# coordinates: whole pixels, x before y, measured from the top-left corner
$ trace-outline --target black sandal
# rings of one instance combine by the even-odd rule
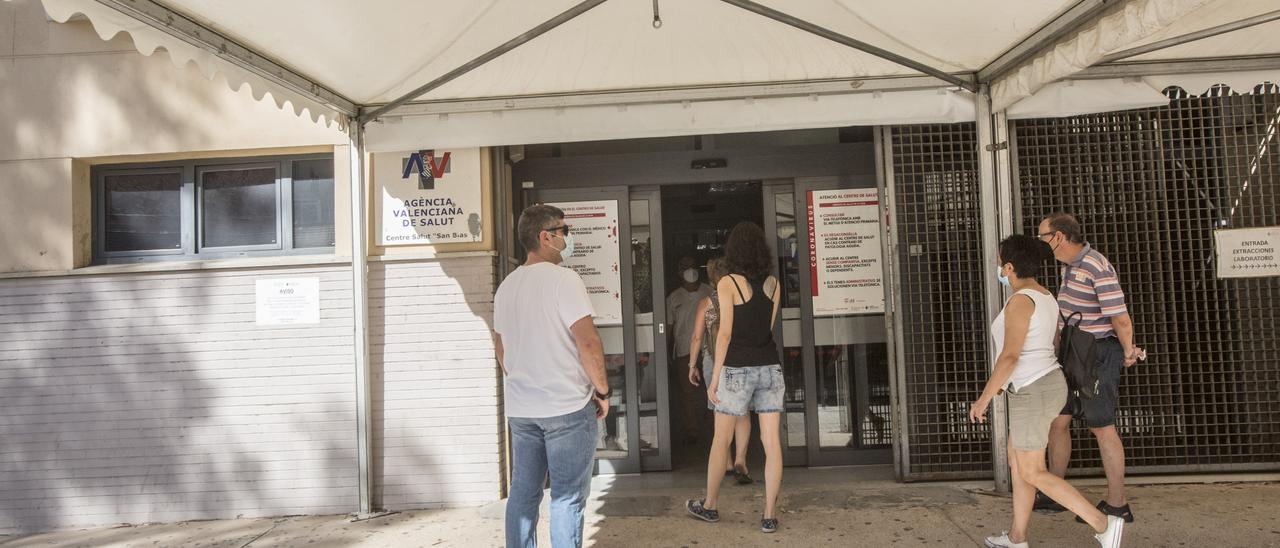
[[[755,481],[749,476],[745,466],[740,468],[735,466],[733,473],[737,483],[740,485],[746,485],[751,484]]]

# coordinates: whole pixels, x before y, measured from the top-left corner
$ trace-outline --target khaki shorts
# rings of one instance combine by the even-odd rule
[[[1010,440],[1015,449],[1025,451],[1042,450],[1046,448],[1051,424],[1065,404],[1068,396],[1068,387],[1061,369],[1056,369],[1017,391],[1008,390],[1008,411]]]

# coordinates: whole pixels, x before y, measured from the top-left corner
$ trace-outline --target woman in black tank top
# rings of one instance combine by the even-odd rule
[[[705,499],[687,501],[686,506],[691,514],[706,521],[718,521],[718,491],[723,479],[736,420],[753,409],[759,416],[760,438],[766,453],[765,472],[766,494],[761,523],[763,532],[772,533],[777,529],[776,508],[782,472],[782,451],[780,430],[785,391],[778,350],[773,337],[773,329],[778,313],[779,283],[771,274],[773,259],[762,229],[749,221],[735,225],[726,245],[726,260],[729,273],[717,285],[721,317],[712,376],[707,380],[709,400],[716,406],[715,432],[709,457]]]

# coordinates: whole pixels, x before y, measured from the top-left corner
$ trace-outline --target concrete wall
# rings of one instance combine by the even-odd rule
[[[350,175],[346,134],[239,91],[192,68],[176,69],[162,51],[149,58],[137,53],[126,35],[103,42],[86,22],[51,23],[37,0],[0,1],[0,261],[0,534],[77,526],[288,514],[343,513],[357,511],[356,422],[350,266]],[[392,509],[477,504],[502,496],[503,444],[500,385],[490,330],[496,276],[489,151],[482,152],[484,241],[438,246],[369,247],[375,505]],[[94,165],[319,152],[334,154],[336,248],[334,254],[91,266],[91,174]],[[256,326],[254,280],[273,277],[320,277],[322,296],[321,325],[289,329]],[[378,228],[369,208],[370,234]]]
[[[80,225],[69,222],[76,208],[88,213],[88,192],[71,192],[77,181],[71,174],[72,160],[89,165],[102,162],[130,162],[156,155],[202,153],[213,156],[235,156],[263,149],[343,145],[348,141],[339,129],[279,110],[271,99],[256,101],[247,87],[233,92],[221,78],[207,79],[193,67],[175,68],[164,51],[149,57],[137,53],[124,33],[105,43],[86,22],[56,23],[48,21],[38,0],[13,0],[0,3],[0,116],[0,192],[5,198],[0,205],[0,219],[14,219],[12,212],[24,212],[28,222],[15,228],[6,221],[0,233],[0,273],[68,269],[84,265],[86,258],[76,245],[88,236],[73,233]],[[336,170],[344,185],[348,178],[346,170]]]
[[[357,508],[350,294],[350,270],[342,265],[55,277],[0,280],[0,497],[0,533],[36,531],[58,527],[307,513],[345,513]],[[313,277],[321,279],[321,321],[318,325],[267,328],[255,325],[255,279]]]
[[[434,261],[374,262],[370,272],[370,336],[373,377],[374,440],[375,502],[380,508],[404,509],[475,504],[497,500],[501,493],[503,446],[502,414],[499,410],[500,384],[491,332],[496,261],[490,255]]]

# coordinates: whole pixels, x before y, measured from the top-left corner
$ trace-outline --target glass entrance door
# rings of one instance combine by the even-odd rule
[[[776,274],[782,283],[780,318],[775,328],[787,387],[782,434],[787,466],[892,463],[892,440],[889,368],[891,351],[882,298],[876,308],[858,300],[883,290],[884,280],[839,279],[848,272],[838,261],[851,268],[882,260],[881,240],[866,238],[883,235],[876,182],[820,178],[756,182],[762,199],[762,220],[777,259]],[[607,373],[614,393],[610,416],[601,423],[597,452],[599,473],[631,473],[672,469],[672,425],[669,335],[665,302],[666,294],[662,192],[655,186],[535,190],[527,193],[527,204],[548,203],[564,208],[581,252],[565,263],[583,276],[597,309],[597,326],[604,342]],[[854,208],[857,219],[809,213],[813,209]],[[834,191],[857,191],[855,204]]]
[[[637,237],[644,240],[645,224],[633,231],[631,203],[627,187],[606,187],[591,189],[535,190],[527,194],[527,204],[546,203],[563,209],[578,251],[562,265],[578,272],[588,289],[596,315],[595,322],[603,342],[606,371],[612,392],[610,415],[600,422],[597,444],[597,472],[604,474],[638,473],[641,469],[641,457],[662,446],[660,433],[641,429],[642,417],[659,415],[645,422],[652,430],[654,421],[660,426],[665,395],[661,394],[649,405],[641,404],[640,389],[643,369],[663,366],[660,358],[665,352],[654,352],[654,339],[637,326],[637,318],[653,317],[652,311],[636,312],[651,306],[642,301],[637,306],[633,273],[636,269],[638,256],[634,251]]]
[[[798,259],[788,268],[797,283],[789,296],[798,301],[799,327],[805,384],[804,438],[809,465],[892,463],[891,409],[889,371],[890,359],[885,311],[884,228],[880,193],[873,178],[865,181],[830,178],[803,178],[795,180],[793,212],[800,233],[793,239],[801,245],[791,255]]]

